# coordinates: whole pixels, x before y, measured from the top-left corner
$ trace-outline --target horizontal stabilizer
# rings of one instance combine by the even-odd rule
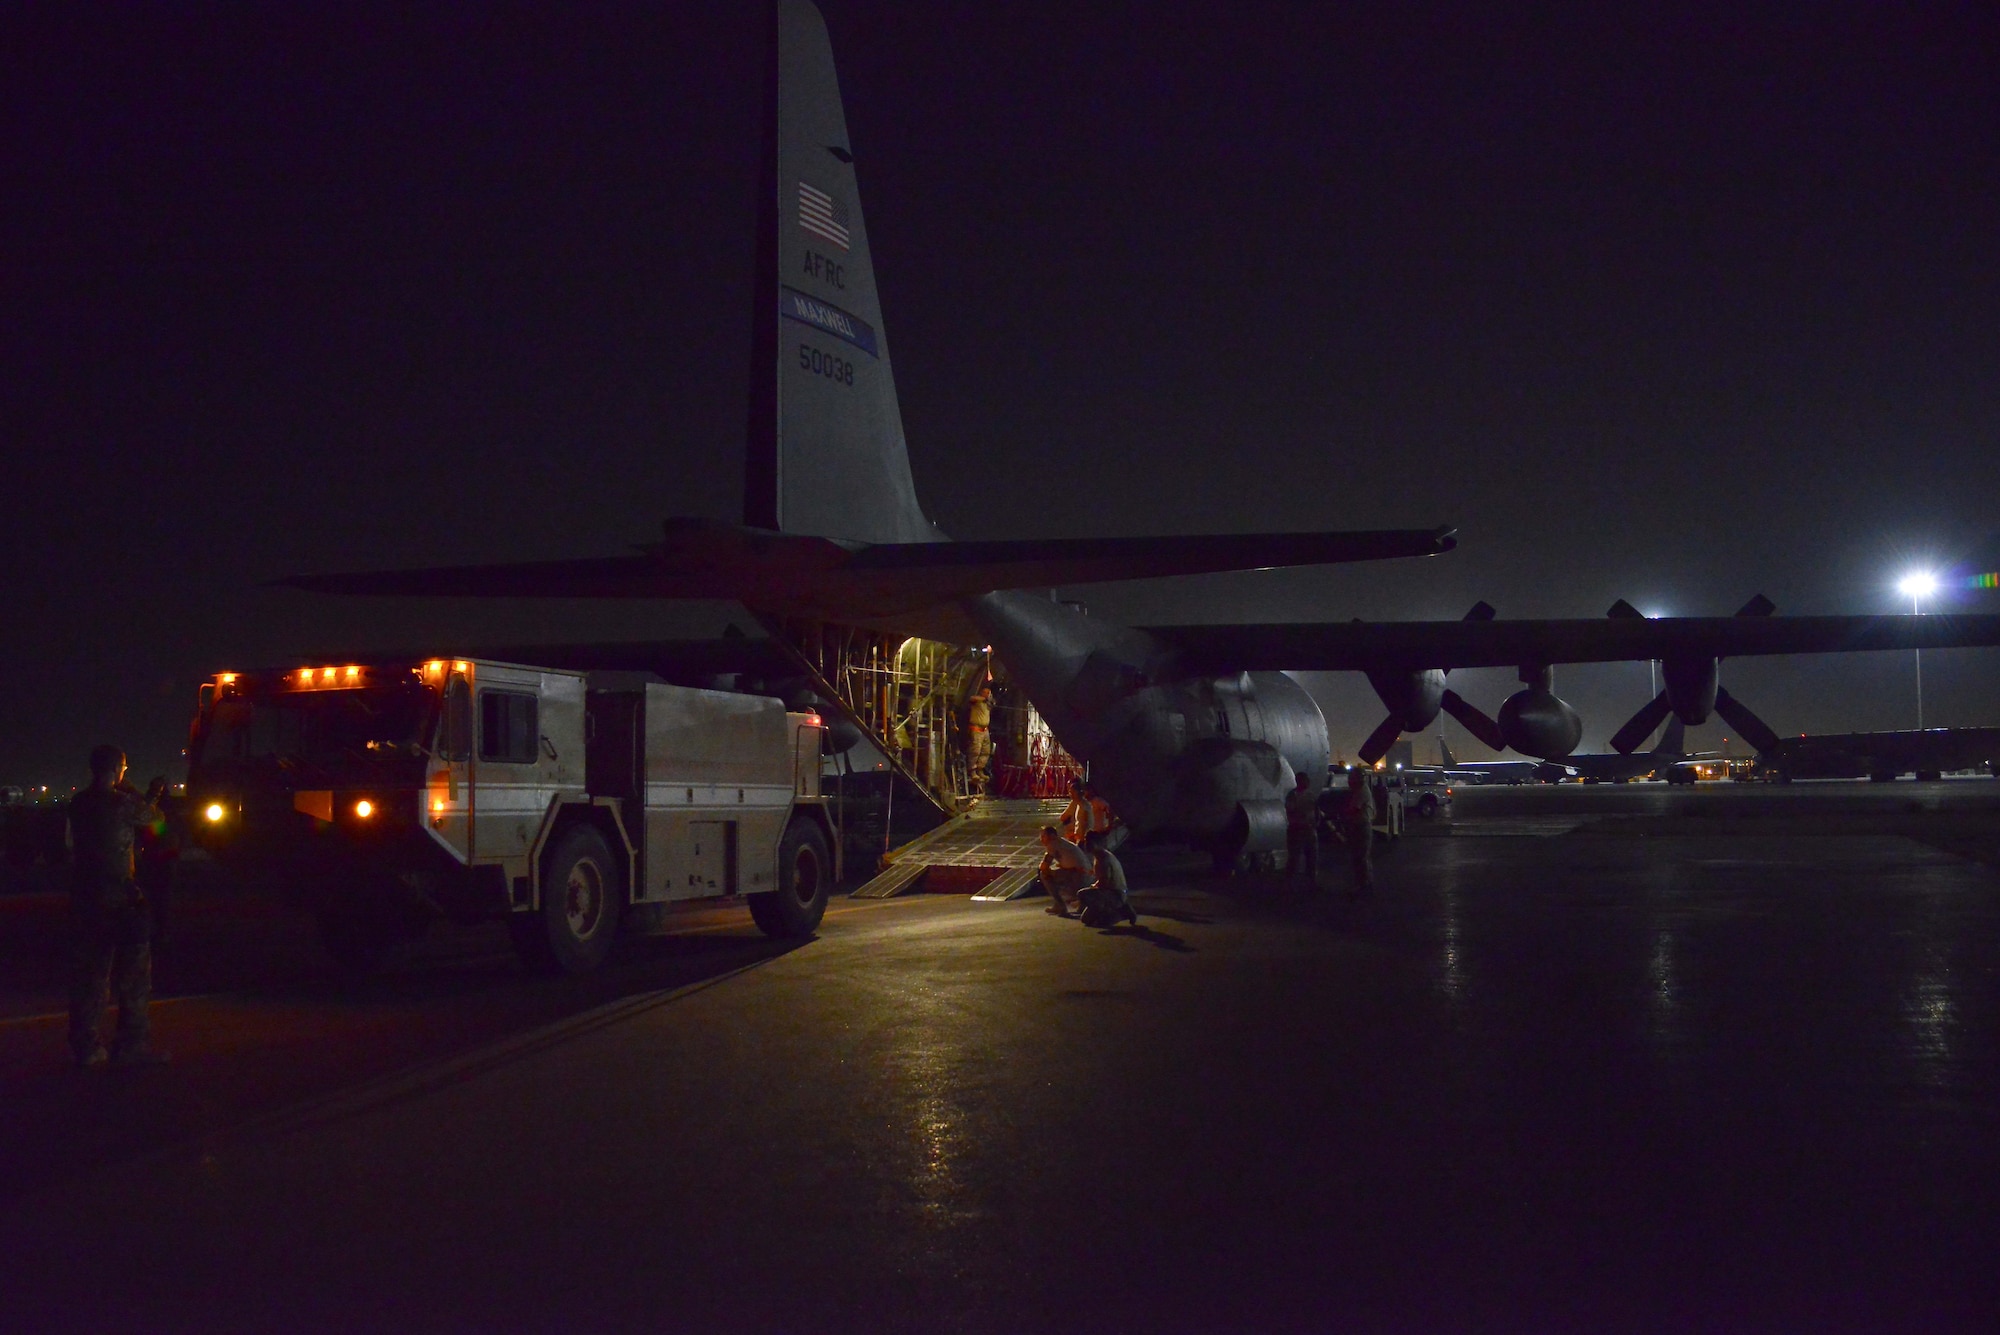
[[[545,562],[291,577],[284,585],[316,592],[387,596],[722,599],[739,601],[763,611],[857,624],[882,621],[997,590],[1048,587],[1199,573],[1361,561],[1438,554],[1456,545],[1450,529],[1128,538],[1078,538],[956,543],[860,544],[705,521],[670,523],[664,541],[628,556]]]

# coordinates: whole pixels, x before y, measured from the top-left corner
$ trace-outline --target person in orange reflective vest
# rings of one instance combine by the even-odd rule
[[[1087,809],[1087,825],[1083,839],[1077,842],[1087,845],[1092,837],[1102,840],[1107,851],[1114,850],[1124,841],[1126,827],[1119,823],[1109,802],[1089,783],[1085,781],[1081,790]]]
[[[989,785],[993,747],[991,736],[992,694],[990,688],[982,685],[967,703],[967,729],[968,780],[973,792],[984,795]]]
[[[1091,814],[1087,786],[1080,775],[1072,779],[1070,800],[1058,820],[1061,835],[1070,842],[1080,846],[1089,833],[1091,825]]]

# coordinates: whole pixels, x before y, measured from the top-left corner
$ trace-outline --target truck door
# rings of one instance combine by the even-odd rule
[[[470,685],[462,673],[453,672],[448,681],[438,729],[428,799],[432,834],[468,863],[475,850],[475,815],[473,753],[472,698]]]
[[[799,725],[795,730],[794,745],[794,793],[796,797],[817,798],[820,793],[824,727],[808,723]]]

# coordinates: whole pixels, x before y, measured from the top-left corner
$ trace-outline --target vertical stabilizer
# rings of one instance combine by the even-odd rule
[[[759,202],[757,280],[745,502],[745,523],[792,533],[873,542],[927,542],[943,537],[923,517],[914,490],[837,76],[824,20],[810,0],[776,0],[767,72],[764,160]]]
[[[1439,741],[1440,765],[1444,768],[1452,768],[1456,763],[1441,732],[1438,741]]]

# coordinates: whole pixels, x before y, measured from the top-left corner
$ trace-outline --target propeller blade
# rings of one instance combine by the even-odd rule
[[[1402,728],[1397,718],[1391,714],[1370,734],[1357,753],[1360,760],[1366,765],[1372,765],[1385,755],[1401,734]]]
[[[1667,693],[1662,691],[1633,715],[1610,740],[1612,748],[1622,754],[1631,755],[1660,725],[1671,711]]]
[[[1505,750],[1504,736],[1497,723],[1454,691],[1447,688],[1441,697],[1441,708],[1459,722],[1478,740],[1494,751]]]
[[[1741,738],[1754,747],[1759,754],[1767,754],[1779,745],[1780,739],[1771,728],[1723,688],[1718,688],[1714,711],[1733,727]]]

